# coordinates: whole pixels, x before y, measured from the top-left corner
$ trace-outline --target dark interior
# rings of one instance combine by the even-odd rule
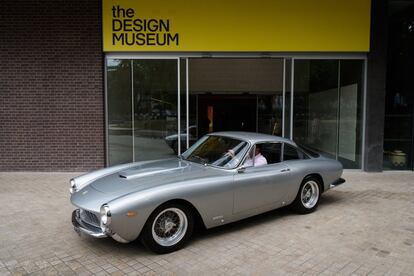
[[[208,107],[211,106],[213,110],[213,126],[212,131],[216,132],[219,131],[245,131],[256,132],[256,97],[249,95],[200,95],[198,101],[198,120],[199,130],[198,135],[201,137],[209,132],[209,125],[210,121],[208,118]]]

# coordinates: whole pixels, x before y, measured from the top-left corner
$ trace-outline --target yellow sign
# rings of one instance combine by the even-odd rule
[[[228,51],[235,52],[239,51],[280,52],[368,52],[370,35],[370,0],[212,0],[163,0],[159,1],[143,0],[103,0],[103,48],[105,52],[146,51],[166,52],[171,51],[190,51],[205,52]]]

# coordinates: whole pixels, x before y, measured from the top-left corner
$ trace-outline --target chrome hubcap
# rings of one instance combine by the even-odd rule
[[[168,208],[159,213],[155,219],[152,226],[152,235],[154,239],[159,245],[166,246],[171,246],[177,244],[184,237],[187,230],[188,224],[187,217],[183,211],[177,208]]]
[[[317,203],[319,198],[319,188],[318,184],[314,181],[310,181],[306,182],[304,186],[302,187],[301,196],[302,205],[309,209],[314,207]]]

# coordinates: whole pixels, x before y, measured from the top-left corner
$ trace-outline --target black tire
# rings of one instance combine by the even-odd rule
[[[321,192],[321,184],[318,178],[311,176],[305,178],[302,182],[296,197],[292,205],[292,206],[298,213],[303,214],[307,214],[312,212],[316,210],[320,200]],[[313,189],[309,192],[313,195],[309,198],[309,201],[307,201],[309,195],[306,191],[310,188]],[[317,189],[317,195],[313,196]],[[302,196],[303,192],[306,195]]]
[[[191,210],[187,206],[177,203],[168,203],[157,208],[148,219],[142,231],[140,239],[144,246],[150,250],[158,254],[163,254],[172,252],[181,249],[190,238],[194,228],[194,216]],[[178,235],[173,244],[160,244],[163,243],[162,239],[167,239],[172,237],[160,237],[156,232],[162,228],[162,223],[164,223],[164,231],[167,226],[165,221],[174,216],[181,220],[176,229],[173,228],[177,225],[174,225],[171,231],[177,231],[171,236]],[[180,227],[185,227],[185,231],[179,231]],[[170,235],[170,233],[163,232],[159,232],[164,235]],[[157,227],[155,220],[160,223]],[[176,233],[182,233],[179,235]]]

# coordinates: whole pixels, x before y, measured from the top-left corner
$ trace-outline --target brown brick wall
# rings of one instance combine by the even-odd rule
[[[88,170],[104,166],[105,154],[103,66],[101,18],[101,0],[71,0],[31,1],[3,0],[0,10],[0,171],[26,170],[31,171],[77,171]]]

